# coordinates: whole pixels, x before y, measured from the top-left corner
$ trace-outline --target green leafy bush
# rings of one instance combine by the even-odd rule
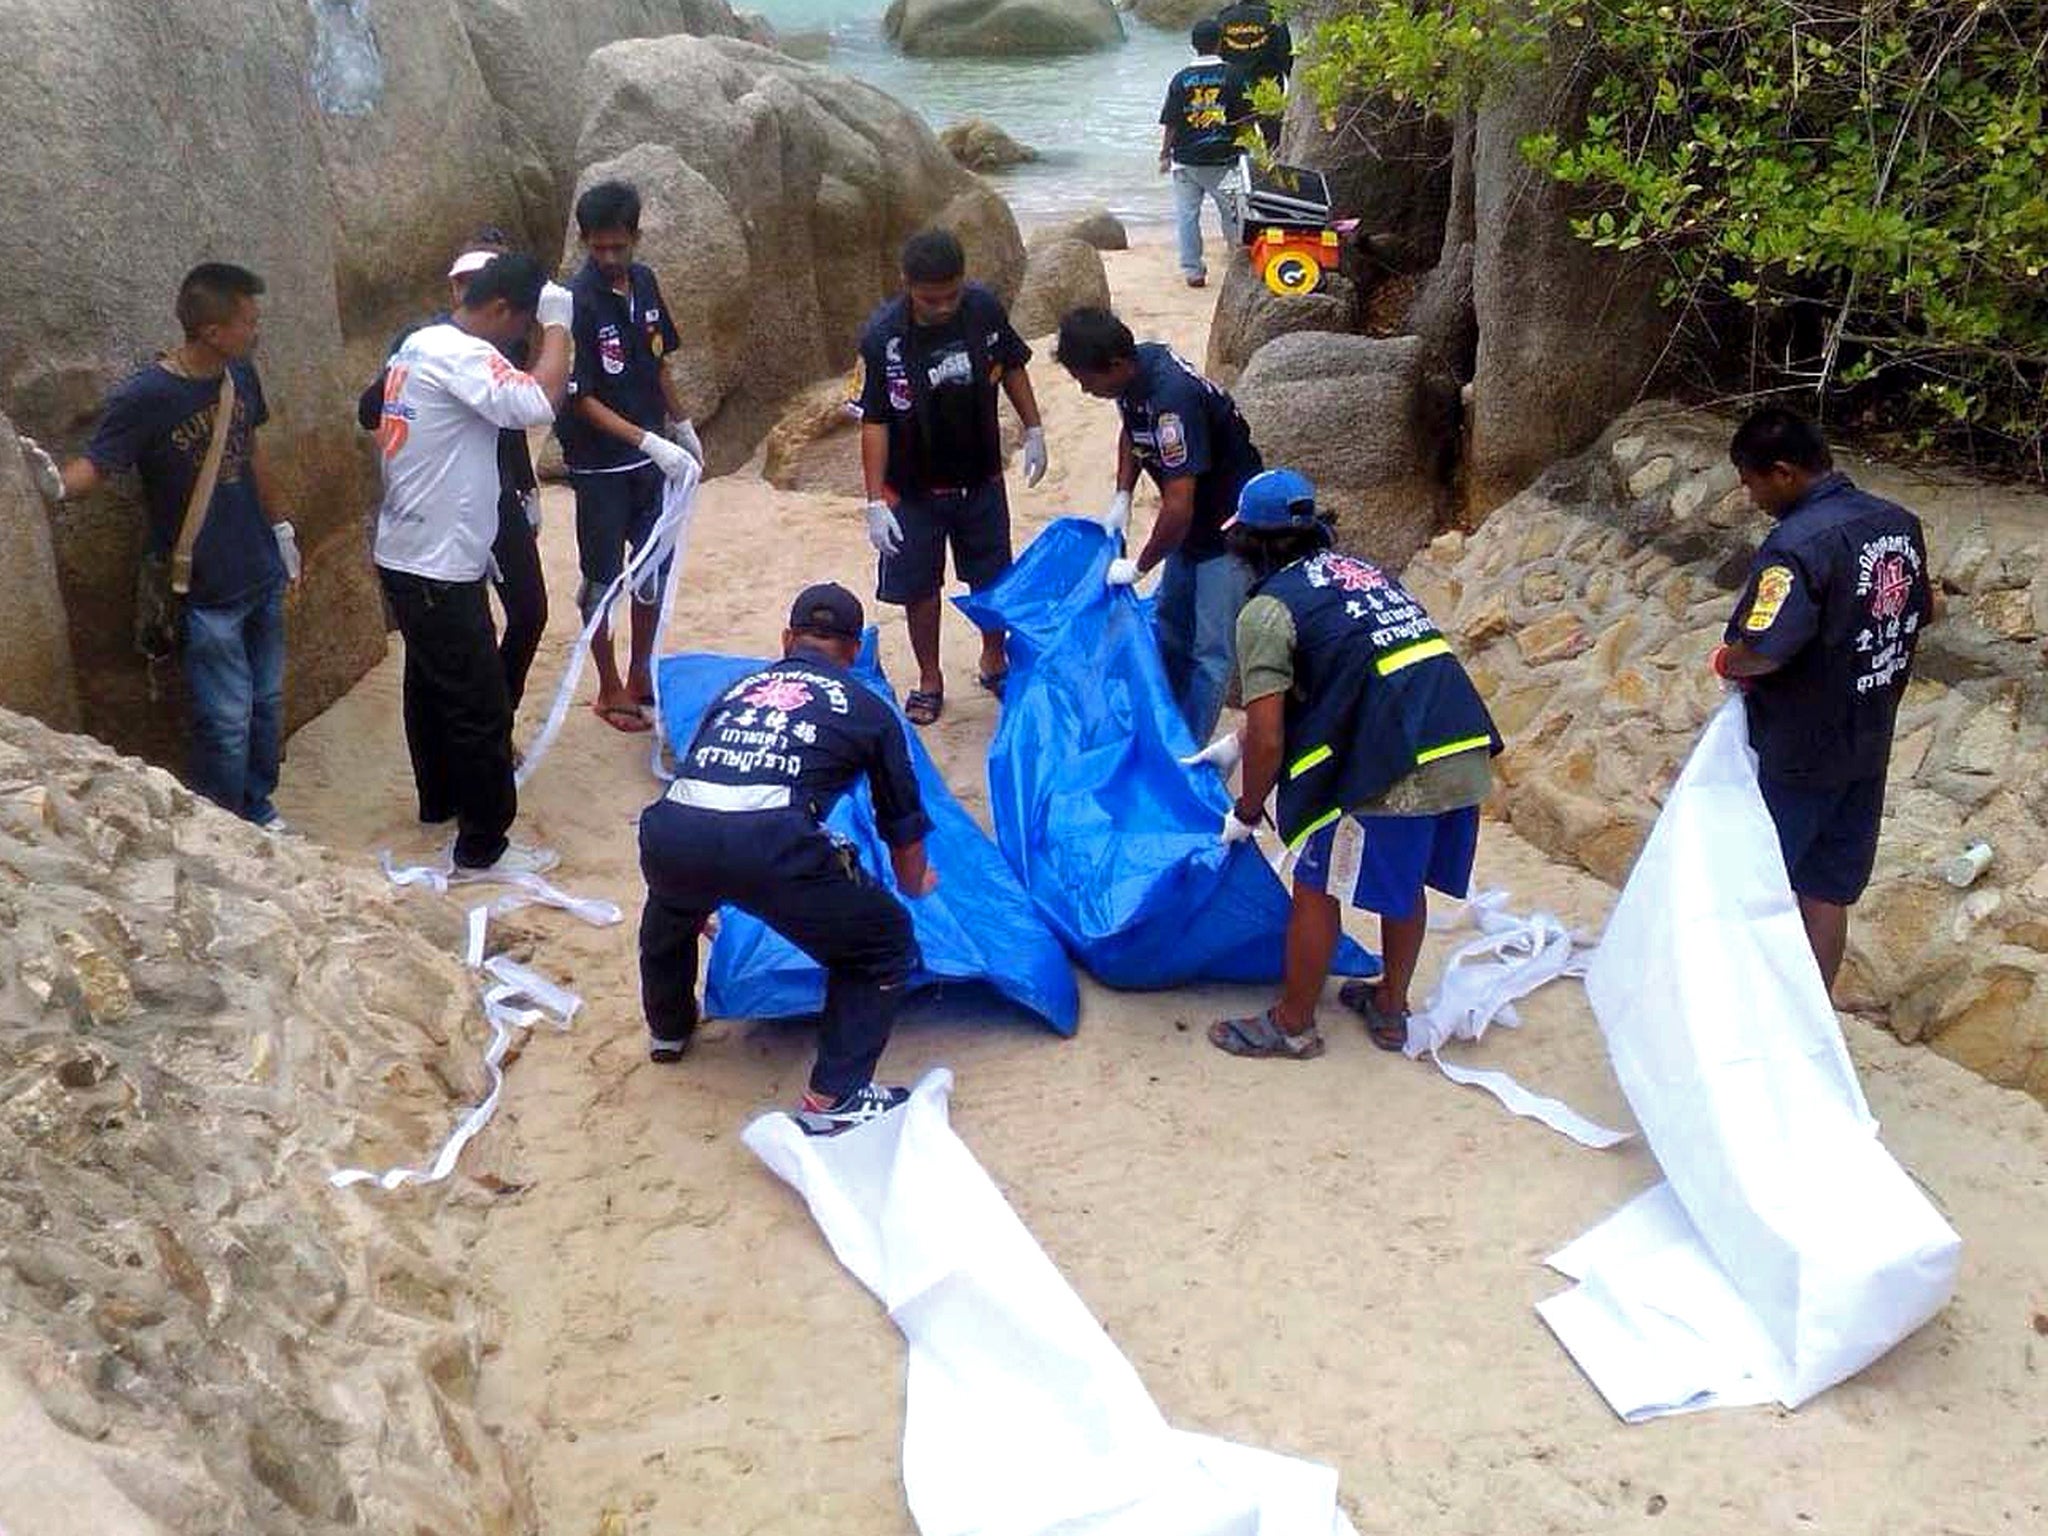
[[[2048,475],[2048,2],[1998,0],[1421,0],[1346,0],[1346,9],[1313,27],[1304,71],[1324,109],[1369,96],[1408,110],[1449,114],[1482,102],[1493,84],[1566,48],[1586,73],[1585,116],[1523,143],[1530,160],[1583,195],[1575,232],[1595,246],[1654,255],[1669,265],[1666,289],[1690,356],[1753,391],[1807,392],[1821,414]]]

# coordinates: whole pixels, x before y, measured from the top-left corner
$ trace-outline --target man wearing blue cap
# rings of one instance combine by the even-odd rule
[[[1293,889],[1281,998],[1260,1016],[1221,1021],[1208,1031],[1212,1044],[1235,1055],[1308,1059],[1323,1051],[1314,1015],[1341,931],[1340,899],[1381,916],[1384,971],[1379,980],[1347,982],[1339,1000],[1360,1014],[1375,1045],[1400,1051],[1407,1039],[1408,994],[1426,930],[1426,886],[1463,898],[1476,854],[1480,805],[1491,788],[1490,758],[1502,745],[1476,689],[1419,602],[1377,565],[1335,549],[1307,478],[1283,469],[1263,472],[1246,483],[1227,531],[1229,551],[1248,568],[1253,589],[1237,620],[1237,656],[1246,724],[1188,761],[1213,763],[1223,774],[1242,761],[1241,791],[1219,834],[1226,845],[1251,837],[1273,791]]]
[[[909,913],[822,824],[836,802],[862,776],[869,782],[877,830],[890,849],[896,888],[916,900],[937,886],[924,849],[929,826],[901,723],[890,706],[852,675],[865,619],[859,601],[841,585],[820,583],[800,593],[791,611],[782,660],[738,680],[712,702],[682,758],[681,774],[641,818],[639,850],[648,892],[639,933],[642,993],[653,1061],[674,1062],[686,1052],[700,1017],[696,994],[698,942],[713,912],[729,903],[757,917],[827,970],[827,982],[817,1058],[796,1117],[807,1132],[830,1134],[881,1116],[908,1099],[907,1090],[872,1082],[905,986],[920,962]]]

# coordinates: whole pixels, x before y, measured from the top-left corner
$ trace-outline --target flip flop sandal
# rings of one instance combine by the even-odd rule
[[[1280,1027],[1271,1009],[1248,1018],[1222,1020],[1210,1026],[1207,1036],[1211,1044],[1229,1054],[1240,1057],[1309,1060],[1321,1055],[1325,1048],[1324,1040],[1313,1024],[1300,1034],[1291,1034]]]
[[[943,693],[936,691],[913,690],[906,695],[903,702],[904,715],[915,725],[924,726],[937,722],[943,710]]]
[[[652,729],[651,723],[632,705],[620,705],[603,707],[593,704],[592,708],[599,718],[614,729],[625,734],[641,734]]]
[[[1364,1022],[1369,1037],[1374,1045],[1389,1052],[1405,1052],[1408,1036],[1408,1017],[1406,1013],[1391,1016],[1376,1004],[1374,982],[1362,979],[1355,979],[1345,983],[1339,990],[1338,999],[1340,1004],[1358,1014]]]
[[[1003,696],[1004,689],[1010,672],[1006,669],[992,673],[979,673],[976,680],[979,687],[985,690],[1000,700]]]

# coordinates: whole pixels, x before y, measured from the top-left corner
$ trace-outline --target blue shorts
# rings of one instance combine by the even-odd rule
[[[1413,915],[1422,901],[1425,884],[1459,900],[1468,894],[1479,832],[1479,810],[1476,806],[1430,815],[1347,815],[1313,833],[1288,859],[1294,884],[1349,900],[1354,907],[1401,920]]]
[[[666,481],[661,471],[650,463],[610,473],[571,473],[571,483],[575,498],[580,575],[578,607],[587,620],[595,605],[624,569],[629,551],[636,551],[647,539],[662,512]],[[657,605],[673,558],[671,554],[652,575],[636,581],[633,601],[646,606]]]
[[[1758,786],[1777,831],[1790,884],[1796,894],[1835,905],[1853,906],[1866,888],[1874,866],[1886,785],[1884,773],[1840,785],[1802,785],[1760,777]]]

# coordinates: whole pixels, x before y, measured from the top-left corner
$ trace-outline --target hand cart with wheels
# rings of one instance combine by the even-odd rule
[[[1320,285],[1323,272],[1338,265],[1340,254],[1339,227],[1330,220],[1332,201],[1326,177],[1312,169],[1274,163],[1260,168],[1248,153],[1240,157],[1234,191],[1240,235],[1248,251],[1253,270],[1273,293],[1285,296],[1308,294]]]

